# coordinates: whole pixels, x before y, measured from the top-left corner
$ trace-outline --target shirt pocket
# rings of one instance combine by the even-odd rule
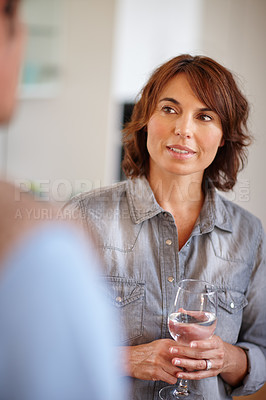
[[[145,283],[136,281],[136,280],[128,278],[107,276],[105,280],[109,289],[109,293],[112,303],[118,310],[120,341],[121,344],[133,344],[134,340],[142,336],[143,332],[143,315],[144,309],[145,287]]]
[[[247,306],[248,302],[245,295],[241,292],[236,290],[230,289],[220,289],[218,292],[218,313],[216,333],[219,336],[225,341],[234,345],[237,341],[242,323],[243,309]]]

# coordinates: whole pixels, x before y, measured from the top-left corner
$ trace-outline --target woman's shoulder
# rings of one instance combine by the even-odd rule
[[[233,201],[226,198],[222,195],[218,194],[219,198],[222,203],[233,228],[233,231],[239,230],[243,233],[250,235],[251,233],[255,234],[264,234],[264,231],[261,220],[258,217],[241,205]]]
[[[86,192],[80,193],[71,198],[67,204],[70,205],[74,205],[79,206],[82,202],[83,206],[89,205],[92,206],[94,203],[99,205],[101,203],[105,203],[109,201],[114,202],[124,196],[127,189],[127,181],[123,181],[121,182],[115,183],[108,186],[100,187]]]
[[[105,218],[107,214],[108,217],[117,216],[122,212],[121,207],[125,212],[124,208],[128,213],[128,205],[126,193],[127,191],[128,181],[122,181],[111,185],[102,187],[86,192],[78,194],[73,197],[67,202],[63,208],[65,218],[77,220],[92,219],[98,221]]]

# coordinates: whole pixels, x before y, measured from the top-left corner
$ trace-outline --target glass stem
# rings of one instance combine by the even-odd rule
[[[185,395],[188,395],[189,394],[188,389],[188,381],[186,380],[180,379],[178,386],[178,390],[180,393],[181,395],[181,393]]]
[[[189,395],[188,386],[188,381],[184,379],[180,379],[178,383],[177,390],[176,388],[175,395],[178,396],[184,396],[184,397]],[[185,371],[184,367],[183,370]]]

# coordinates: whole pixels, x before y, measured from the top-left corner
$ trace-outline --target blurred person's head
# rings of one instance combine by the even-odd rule
[[[14,108],[17,87],[21,64],[24,38],[24,30],[19,20],[18,13],[19,0],[0,0],[0,94],[1,92],[0,101],[0,123],[6,123],[10,118]]]
[[[165,63],[155,70],[141,92],[140,97],[134,107],[131,120],[125,127],[123,141],[125,154],[122,166],[127,177],[132,178],[149,175],[149,155],[147,147],[147,129],[148,123],[156,108],[161,93],[171,79],[181,73],[185,75],[193,92],[198,99],[217,114],[221,121],[223,136],[223,144],[219,148],[213,161],[206,169],[204,174],[205,178],[209,178],[217,188],[225,191],[231,189],[236,182],[237,174],[243,167],[247,156],[246,147],[251,142],[251,136],[247,133],[248,103],[240,91],[231,72],[215,61],[210,58],[202,56],[193,56],[186,54],[174,58]]]

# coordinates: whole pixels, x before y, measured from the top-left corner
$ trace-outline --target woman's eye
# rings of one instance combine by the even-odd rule
[[[164,106],[163,108],[162,106],[162,111],[164,111],[166,113],[170,114],[174,114],[175,112],[175,111],[172,107],[168,106]]]
[[[212,119],[212,117],[206,114],[203,114],[198,117],[203,121],[211,121]]]

